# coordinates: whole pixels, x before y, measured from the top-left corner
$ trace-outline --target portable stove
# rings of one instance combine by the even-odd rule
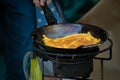
[[[104,60],[111,60],[112,58],[112,49],[113,43],[111,39],[108,39],[107,42],[109,42],[109,46],[108,46],[105,48],[101,50],[98,49],[100,48],[95,48],[91,50],[89,50],[83,54],[79,53],[80,54],[63,54],[59,53],[55,52],[57,53],[52,53],[47,51],[41,46],[35,42],[34,42],[33,46],[34,46],[35,51],[34,55],[36,56],[40,56],[38,57],[42,58],[43,73],[44,73],[44,61],[49,60],[53,62],[54,66],[54,75],[55,73],[54,77],[57,77],[61,79],[59,80],[62,80],[62,78],[66,78],[80,80],[92,80],[87,78],[91,77],[90,76],[91,72],[93,72],[93,59],[96,59],[101,61],[101,80],[104,80],[104,72],[103,68],[104,64]],[[95,57],[97,53],[98,54],[105,52],[108,51],[109,51],[109,57],[105,58],[101,57]],[[43,76],[43,80],[44,80],[44,78]],[[44,74],[42,75],[44,76]]]

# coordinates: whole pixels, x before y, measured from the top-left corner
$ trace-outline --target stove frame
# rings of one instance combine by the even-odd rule
[[[59,57],[64,56],[72,56],[70,57],[75,58],[75,56],[83,56],[85,55],[77,54],[78,55],[70,54],[62,54],[56,53],[58,54],[47,52],[46,52],[44,48],[39,46],[39,48],[36,42],[35,41],[33,45],[34,47],[34,51],[35,49],[33,57],[34,56],[40,56],[38,57],[42,58],[42,65],[43,71],[42,71],[44,74],[44,61],[49,60],[55,63],[56,63],[56,67],[59,71],[60,69],[60,74],[58,75],[55,74],[54,76],[46,75],[42,74],[44,75],[42,76],[56,77],[61,79],[60,80],[62,80],[62,78],[65,78],[61,75],[63,74],[62,71],[62,66],[58,63],[65,64],[79,64],[79,60],[74,62],[73,60],[73,62],[69,61],[66,62],[64,61],[59,60]],[[91,54],[99,54],[105,52],[109,51],[107,52],[109,52],[109,56],[107,58],[105,57],[96,57],[96,56],[92,59],[100,60],[101,68],[101,80],[104,80],[104,61],[106,60],[107,61],[112,59],[112,49],[113,43],[111,39],[110,38],[105,42],[109,42],[109,45],[103,49],[96,52],[92,52]],[[88,77],[84,77],[76,78],[78,77],[74,78],[70,77],[69,79],[84,80],[92,80],[87,78],[90,78],[87,76]],[[55,58],[55,59],[52,57],[50,56],[54,56]],[[44,77],[43,78],[43,80],[44,80]],[[87,53],[86,55],[88,55]],[[47,59],[46,57],[47,55]]]

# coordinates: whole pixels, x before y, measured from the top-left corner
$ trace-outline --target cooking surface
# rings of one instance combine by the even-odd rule
[[[98,26],[96,26],[88,24],[81,23],[79,24],[67,23],[63,24],[65,23],[61,24],[58,25],[65,25],[64,26],[66,25],[66,27],[63,27],[66,29],[61,30],[63,29],[58,30],[56,30],[60,28],[56,26],[57,25],[51,26],[51,25],[36,29],[36,30],[32,32],[32,38],[39,44],[48,51],[52,52],[65,53],[73,53],[77,52],[78,53],[82,48],[82,50],[84,49],[88,49],[97,47],[101,46],[99,45],[102,44],[108,39],[108,35],[106,31]],[[44,38],[41,36],[45,35],[51,38],[60,38],[61,36],[65,36],[67,35],[63,32],[66,32],[70,34],[74,34],[70,32],[73,32],[71,31],[78,33],[83,33],[90,32],[92,36],[93,35],[95,38],[99,38],[100,40],[101,41],[97,44],[84,46],[79,46],[78,48],[74,49],[70,49],[58,48],[47,46],[45,45],[42,39]],[[70,28],[69,30],[69,25],[74,25],[70,27]],[[63,26],[61,26],[62,29]]]

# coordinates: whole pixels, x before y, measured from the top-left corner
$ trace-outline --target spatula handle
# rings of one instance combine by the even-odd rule
[[[41,6],[42,9],[45,15],[46,19],[48,23],[48,25],[57,23],[57,21],[55,17],[52,12],[48,6],[46,0],[44,6]]]

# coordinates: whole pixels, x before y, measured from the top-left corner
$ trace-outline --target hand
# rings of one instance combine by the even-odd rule
[[[33,3],[38,7],[44,6],[45,1],[46,1],[48,5],[53,1],[51,0],[33,0]]]

